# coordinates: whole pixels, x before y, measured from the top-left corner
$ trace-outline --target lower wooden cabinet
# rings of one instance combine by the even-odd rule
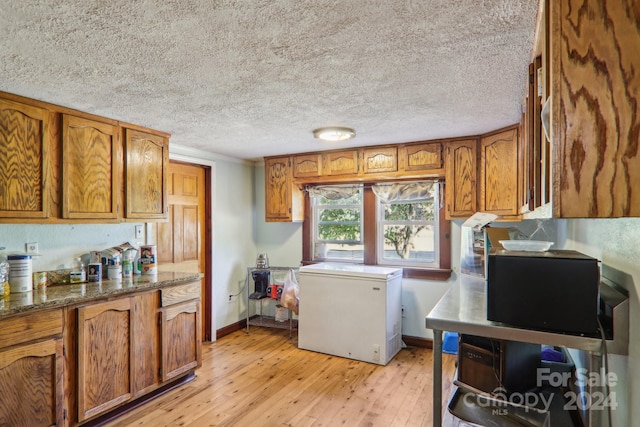
[[[94,422],[103,416],[116,414],[123,405],[144,398],[160,388],[187,378],[201,363],[201,310],[200,301],[201,283],[199,279],[195,281],[111,296],[107,298],[53,309],[41,310],[0,318],[0,426],[75,426]]]
[[[82,421],[113,408],[130,399],[133,395],[132,374],[132,305],[129,297],[78,307],[78,370],[77,374],[78,394],[78,420]]]
[[[200,320],[200,302],[196,300],[186,302],[162,308],[161,334],[162,338],[162,380],[167,381],[201,365]]]
[[[13,347],[0,351],[0,387],[3,391],[0,406],[0,425],[4,426],[27,427],[63,425],[63,349],[61,337],[42,341]]]
[[[21,315],[0,320],[0,403],[0,426],[48,426],[64,424],[64,392],[63,373],[64,369],[62,333],[63,329],[62,310],[57,309],[37,312],[32,315]]]

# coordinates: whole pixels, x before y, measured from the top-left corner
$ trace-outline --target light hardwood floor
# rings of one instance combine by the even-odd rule
[[[410,347],[401,350],[389,364],[383,366],[297,349],[297,337],[289,338],[287,330],[252,327],[248,336],[244,330],[227,335],[216,342],[203,344],[203,366],[198,369],[194,380],[126,414],[107,425],[112,426],[290,426],[296,427],[343,426],[432,426],[432,353],[430,349]],[[450,393],[449,389],[455,370],[455,356],[443,354],[443,395],[446,400]]]

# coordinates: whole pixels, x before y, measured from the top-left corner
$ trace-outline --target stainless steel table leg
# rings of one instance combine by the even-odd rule
[[[433,426],[438,427],[442,425],[442,343],[443,331],[439,330],[433,330]]]

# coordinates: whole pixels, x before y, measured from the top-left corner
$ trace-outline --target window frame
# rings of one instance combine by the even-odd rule
[[[377,265],[386,266],[401,266],[404,268],[418,267],[416,268],[438,268],[440,261],[439,239],[440,239],[438,226],[440,219],[439,209],[434,209],[434,220],[398,221],[384,220],[384,205],[398,204],[421,203],[425,200],[418,201],[402,201],[384,202],[378,198],[376,201],[377,206],[376,210],[377,218],[377,225],[376,242],[377,248],[376,255]],[[412,260],[399,260],[396,265],[392,260],[384,258],[384,225],[408,225],[413,226],[426,225],[433,226],[435,230],[435,247],[439,249],[435,253],[435,259],[431,265],[425,265],[428,263]],[[436,183],[436,199],[431,202],[435,204],[439,202],[440,187]]]
[[[440,187],[440,197],[441,201],[439,211],[439,268],[414,267],[399,265],[397,267],[403,268],[403,277],[426,280],[447,281],[451,275],[451,249],[450,220],[445,218],[444,188]],[[364,183],[363,194],[363,213],[364,227],[362,231],[364,244],[364,265],[377,265],[377,229],[376,212],[377,204],[376,197],[371,187],[371,183]],[[303,265],[314,264],[318,262],[313,259],[312,230],[313,224],[310,194],[304,192],[304,200],[303,243]],[[368,245],[367,242],[375,242]]]

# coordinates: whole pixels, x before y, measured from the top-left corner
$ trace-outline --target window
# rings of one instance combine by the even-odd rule
[[[356,186],[335,186],[317,187],[311,190],[311,200],[313,224],[314,260],[331,260],[355,262],[362,262],[364,253],[363,236],[363,197],[362,185]]]
[[[439,268],[439,253],[438,249],[439,231],[438,225],[439,213],[437,208],[438,196],[438,186],[434,184],[432,193],[416,200],[386,202],[377,197],[378,210],[377,233],[377,263],[383,265],[395,265]]]
[[[446,279],[450,273],[449,222],[443,219],[444,212],[440,184],[436,181],[416,182],[317,186],[308,188],[309,205],[311,212],[309,224],[305,224],[303,251],[306,263],[323,261],[350,262],[403,267],[405,277]]]

